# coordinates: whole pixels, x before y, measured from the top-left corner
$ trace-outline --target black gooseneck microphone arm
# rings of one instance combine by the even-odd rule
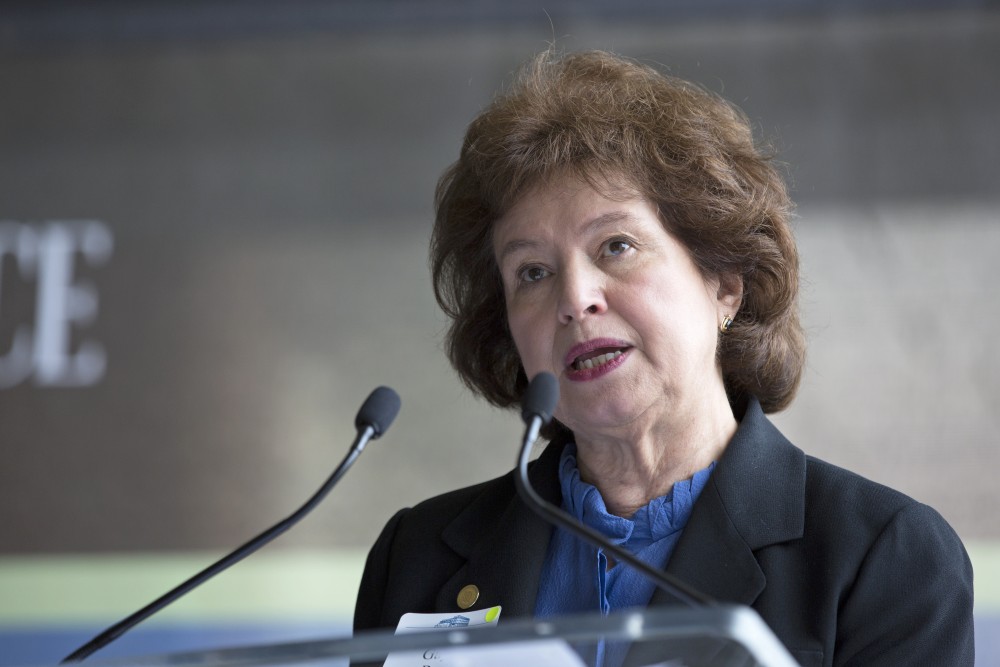
[[[86,643],[62,660],[61,664],[79,662],[116,639],[133,627],[203,583],[207,580],[245,558],[289,529],[320,503],[355,461],[369,441],[380,437],[388,428],[398,413],[400,406],[400,397],[392,388],[380,386],[371,393],[360,409],[355,421],[357,435],[347,455],[323,485],[295,512],[180,584],[152,602],[107,629]]]
[[[626,563],[641,573],[679,601],[691,607],[711,606],[715,604],[712,599],[669,574],[644,562],[628,551],[611,542],[602,534],[577,520],[558,507],[544,500],[531,486],[527,469],[531,448],[542,426],[550,421],[558,400],[558,383],[554,375],[544,372],[533,377],[525,394],[522,409],[522,417],[527,426],[518,461],[518,473],[515,477],[515,485],[520,496],[532,509],[548,522],[563,528],[587,542],[612,554],[618,563]]]

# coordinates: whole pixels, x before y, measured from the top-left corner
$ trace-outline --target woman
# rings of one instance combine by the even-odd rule
[[[472,121],[458,160],[440,180],[431,253],[436,297],[453,321],[447,339],[448,356],[468,386],[498,407],[518,406],[528,378],[544,370],[556,375],[561,393],[547,448],[530,469],[531,481],[540,494],[643,558],[718,601],[752,605],[803,665],[973,664],[972,571],[961,542],[937,512],[896,492],[808,456],[787,441],[763,415],[787,407],[796,392],[804,360],[804,341],[797,314],[798,256],[788,224],[790,201],[776,169],[755,145],[746,118],[727,102],[686,82],[606,53],[584,53],[558,58],[546,52],[524,69],[514,86]],[[511,475],[425,501],[392,517],[369,555],[356,610],[355,629],[393,627],[405,612],[447,612],[502,604],[504,617],[596,611],[674,602],[629,568],[543,522],[517,498]]]

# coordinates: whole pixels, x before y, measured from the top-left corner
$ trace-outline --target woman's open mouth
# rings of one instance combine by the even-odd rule
[[[582,355],[576,359],[572,365],[573,370],[578,370],[592,369],[603,365],[622,355],[623,351],[619,348],[614,350],[603,353],[599,351],[591,356],[590,354],[586,355]]]
[[[567,365],[566,374],[567,379],[579,381],[594,379],[614,370],[624,362],[632,348],[621,341],[607,340],[597,340],[586,342],[574,347],[570,353],[572,357]]]

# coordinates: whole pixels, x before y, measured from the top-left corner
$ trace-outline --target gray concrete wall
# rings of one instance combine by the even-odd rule
[[[321,482],[346,450],[356,406],[375,384],[391,384],[403,395],[403,411],[389,435],[371,447],[328,502],[281,544],[364,547],[395,509],[440,491],[495,476],[513,465],[520,420],[473,400],[453,376],[439,348],[444,321],[432,301],[425,258],[434,182],[456,153],[465,126],[517,64],[555,38],[563,49],[605,48],[665,66],[735,100],[778,146],[800,207],[797,229],[804,266],[803,312],[812,343],[800,398],[777,421],[803,449],[895,486],[939,508],[966,539],[1000,539],[992,474],[1000,465],[996,434],[1000,363],[991,342],[997,323],[993,258],[1000,246],[998,218],[1000,14],[984,10],[729,21],[567,19],[553,28],[546,19],[423,31],[318,32],[249,38],[79,45],[58,49],[8,49],[0,57],[0,219],[37,226],[46,220],[97,219],[114,235],[114,254],[100,267],[78,262],[77,278],[93,282],[99,301],[96,319],[73,326],[72,348],[93,339],[107,351],[107,374],[90,388],[51,388],[30,380],[0,392],[1,553],[212,548],[233,546],[291,511]],[[7,258],[0,273],[0,355],[37,310],[36,283]]]

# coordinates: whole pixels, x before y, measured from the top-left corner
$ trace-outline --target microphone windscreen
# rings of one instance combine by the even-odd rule
[[[547,372],[539,372],[530,382],[524,396],[522,406],[522,418],[525,423],[530,423],[533,416],[539,416],[545,425],[551,420],[559,398],[559,387],[555,376]]]
[[[366,426],[371,426],[374,430],[373,438],[377,438],[387,430],[399,412],[401,404],[401,400],[397,392],[387,386],[379,386],[371,393],[360,408],[355,421],[356,430],[360,430]]]

